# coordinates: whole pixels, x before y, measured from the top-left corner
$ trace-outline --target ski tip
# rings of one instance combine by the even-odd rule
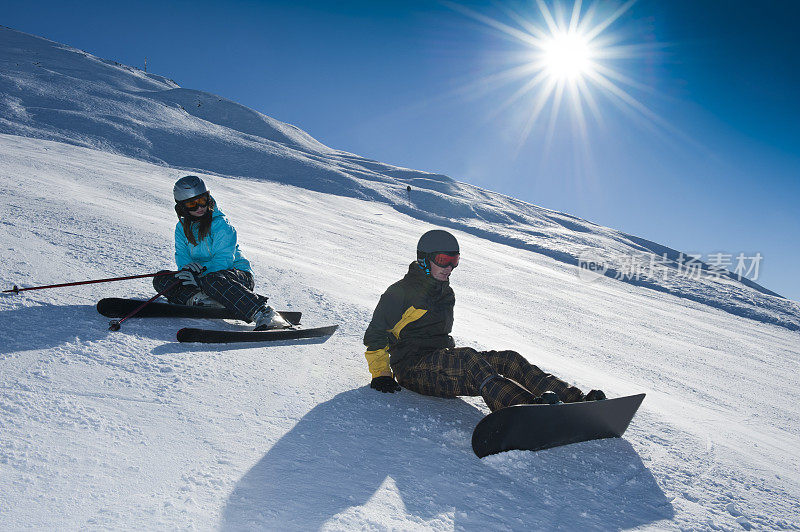
[[[124,314],[114,315],[114,313],[110,313],[115,298],[103,298],[97,301],[95,306],[98,313],[104,316],[109,317],[119,317],[124,316]]]

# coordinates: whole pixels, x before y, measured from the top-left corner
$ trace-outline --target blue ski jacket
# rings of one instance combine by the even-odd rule
[[[183,227],[180,221],[176,224],[175,233],[175,259],[178,270],[182,269],[185,265],[191,262],[197,262],[206,268],[202,275],[220,270],[235,269],[252,272],[250,263],[239,250],[236,230],[228,221],[224,214],[216,208],[212,213],[212,221],[209,233],[203,240],[199,240],[197,223],[192,223],[192,231],[199,245],[192,245],[185,236]]]

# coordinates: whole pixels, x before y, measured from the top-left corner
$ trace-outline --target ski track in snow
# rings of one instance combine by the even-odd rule
[[[0,528],[9,529],[354,529],[798,529],[798,333],[623,283],[583,283],[574,266],[458,232],[465,256],[452,281],[457,295],[455,337],[459,345],[517,349],[542,367],[587,388],[602,387],[611,395],[649,393],[624,439],[589,442],[533,453],[515,451],[478,460],[470,448],[471,429],[487,411],[478,397],[452,400],[423,397],[407,391],[387,396],[370,390],[360,337],[382,290],[405,272],[418,236],[429,226],[381,204],[305,190],[281,184],[203,175],[220,205],[238,229],[243,250],[254,264],[258,290],[280,308],[303,310],[306,325],[341,322],[340,330],[326,342],[265,346],[179,344],[173,341],[178,327],[209,325],[200,320],[133,319],[113,334],[93,305],[101,297],[150,295],[149,279],[27,293],[0,298]],[[152,271],[171,266],[173,218],[169,191],[178,171],[98,151],[0,134],[0,250],[0,284],[24,286]]]

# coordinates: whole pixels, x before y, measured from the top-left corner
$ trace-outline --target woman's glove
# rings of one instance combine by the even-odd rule
[[[187,270],[192,272],[193,274],[198,275],[204,271],[206,268],[199,263],[195,262],[190,262],[183,267],[182,270]]]
[[[183,285],[188,285],[197,287],[198,285],[195,275],[192,271],[188,270],[182,270],[175,274],[175,278],[181,280]]]

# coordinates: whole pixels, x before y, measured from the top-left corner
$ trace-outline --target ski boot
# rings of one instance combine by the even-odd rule
[[[186,304],[188,306],[195,306],[207,308],[216,308],[220,309],[225,308],[222,304],[208,296],[204,292],[200,291],[191,296],[188,300]]]
[[[277,312],[269,306],[266,305],[257,310],[253,317],[256,324],[254,330],[259,331],[278,329],[291,328],[292,324],[287,321]]]

